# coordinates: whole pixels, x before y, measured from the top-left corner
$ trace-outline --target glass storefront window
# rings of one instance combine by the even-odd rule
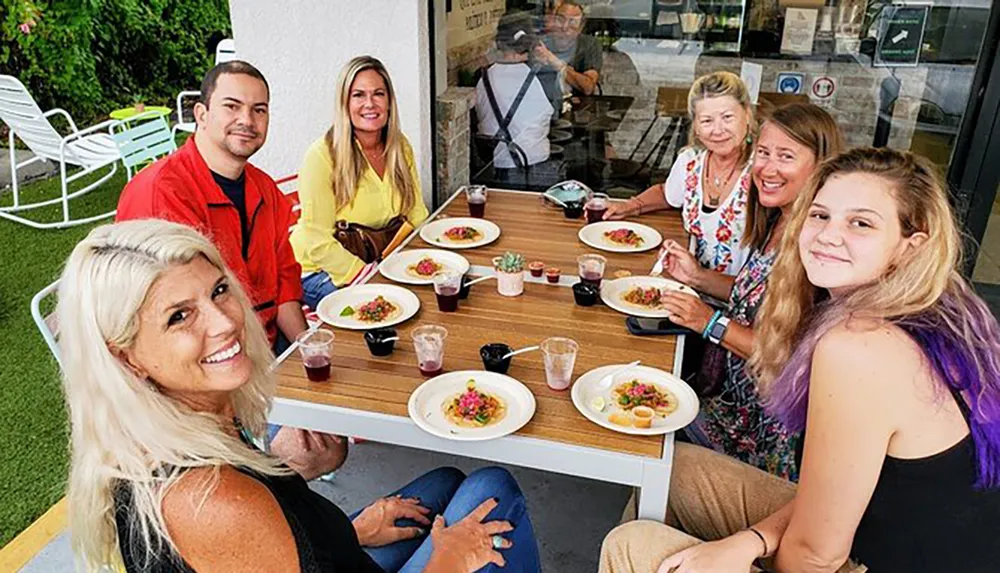
[[[613,196],[627,196],[664,181],[677,154],[687,143],[686,93],[696,77],[718,70],[741,72],[745,63],[758,64],[759,107],[806,100],[827,108],[842,127],[848,145],[886,145],[923,154],[947,169],[967,102],[991,6],[990,0],[950,0],[916,3],[863,0],[596,0],[577,2],[579,9],[559,9],[559,1],[483,0],[447,0],[447,85],[466,92],[470,102],[468,150],[449,155],[467,161],[471,181],[496,187],[542,190],[564,179],[576,179]],[[480,80],[487,69],[497,110],[504,117],[524,86],[519,107],[509,119],[497,116]],[[497,26],[515,14],[522,14],[514,31]],[[499,124],[504,123],[516,147],[509,151]]]

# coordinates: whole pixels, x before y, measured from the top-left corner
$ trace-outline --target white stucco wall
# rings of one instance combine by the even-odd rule
[[[238,57],[258,66],[271,86],[271,116],[268,142],[251,161],[276,178],[297,172],[307,146],[326,131],[332,122],[335,85],[341,66],[355,55],[368,54],[379,58],[388,68],[396,90],[402,129],[413,146],[425,200],[430,205],[434,169],[432,165],[433,134],[431,122],[430,49],[427,2],[422,0],[230,0],[232,24]]]

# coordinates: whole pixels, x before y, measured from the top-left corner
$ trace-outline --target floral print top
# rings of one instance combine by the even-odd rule
[[[790,432],[775,418],[765,413],[758,394],[755,381],[748,371],[744,360],[733,353],[726,351],[725,376],[719,395],[702,400],[701,409],[697,418],[686,430],[696,443],[711,448],[785,479],[797,482],[796,450],[802,437],[798,434]],[[766,252],[754,248],[745,265],[738,273],[730,295],[728,316],[734,322],[747,326],[752,325],[764,298],[767,281],[776,258],[776,248]]]
[[[725,201],[713,210],[706,212],[703,208],[703,173],[708,151],[688,148],[680,153],[672,168],[664,187],[668,203],[673,206],[681,208],[684,228],[694,239],[694,255],[702,266],[727,275],[735,275],[743,266],[749,249],[740,244],[744,233],[749,192],[751,180],[750,169],[752,158],[748,162]]]

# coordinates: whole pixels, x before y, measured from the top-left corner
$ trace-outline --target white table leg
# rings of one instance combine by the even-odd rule
[[[661,523],[665,521],[673,459],[674,436],[672,433],[665,436],[662,460],[651,460],[643,464],[643,475],[638,493],[638,518],[656,521]]]

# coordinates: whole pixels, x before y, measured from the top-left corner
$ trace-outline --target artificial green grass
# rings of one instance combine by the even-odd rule
[[[57,278],[72,248],[96,225],[111,222],[111,218],[97,223],[64,229],[38,230],[0,218],[0,547],[6,544],[64,495],[68,466],[68,420],[61,392],[58,367],[30,316],[30,299],[42,288]],[[89,193],[70,201],[70,215],[78,217],[100,214],[114,208],[125,181],[124,171],[120,166],[115,176]],[[40,197],[58,197],[60,186],[57,177],[22,186],[22,202]],[[55,205],[23,213],[29,218],[41,221],[59,220],[62,207]],[[0,205],[11,205],[10,189],[0,192]],[[71,184],[71,191],[84,181],[94,181],[100,173]]]

